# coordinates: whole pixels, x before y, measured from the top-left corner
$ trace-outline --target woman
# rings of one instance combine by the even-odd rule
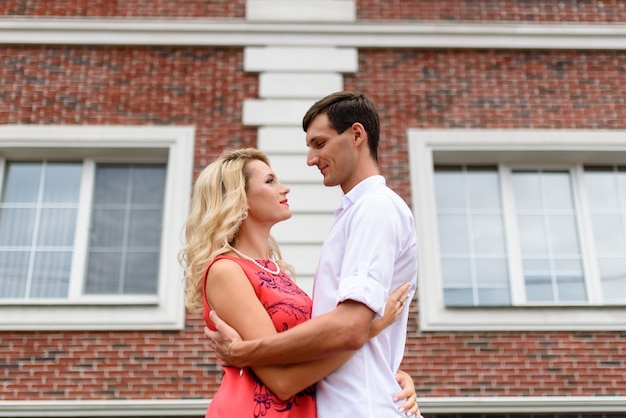
[[[312,302],[305,292],[298,288],[289,276],[293,274],[293,269],[283,261],[277,244],[269,232],[274,225],[291,217],[287,197],[289,188],[281,184],[272,170],[265,154],[255,148],[225,152],[199,175],[194,186],[191,212],[186,225],[187,244],[181,253],[181,261],[185,263],[186,305],[191,312],[202,312],[208,326],[213,327],[208,315],[212,308],[245,339],[257,338],[286,330],[310,318]],[[239,369],[225,366],[223,380],[207,411],[206,417],[315,417],[315,396],[314,383],[336,369],[350,357],[350,352],[320,360],[282,366],[268,366]],[[406,288],[401,288],[391,296],[384,317],[373,321],[370,335],[375,335],[396,319],[400,311],[397,302],[399,298],[404,302]],[[414,413],[418,410],[412,398],[414,391],[413,382],[407,374],[399,374],[399,381],[404,390],[396,396],[401,399],[409,398],[403,407]]]

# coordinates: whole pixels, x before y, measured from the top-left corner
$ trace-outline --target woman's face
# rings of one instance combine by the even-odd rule
[[[259,160],[252,160],[246,164],[246,169],[249,175],[247,187],[248,215],[246,220],[273,225],[278,222],[288,219],[292,216],[286,196],[291,189],[279,182],[275,173],[268,165]]]

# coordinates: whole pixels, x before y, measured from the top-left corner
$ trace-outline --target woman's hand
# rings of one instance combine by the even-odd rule
[[[406,293],[410,286],[410,282],[406,282],[392,292],[387,300],[383,316],[373,320],[370,326],[369,335],[369,339],[379,334],[384,329],[396,321],[404,309],[404,303],[410,296]]]
[[[394,396],[394,401],[400,401],[404,399],[406,401],[399,407],[399,412],[404,412],[406,416],[415,416],[420,417],[419,407],[417,401],[417,397],[413,380],[407,373],[399,369],[396,375],[396,379],[403,390]]]

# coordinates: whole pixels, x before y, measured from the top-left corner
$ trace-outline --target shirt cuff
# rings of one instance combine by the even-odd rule
[[[375,312],[377,316],[382,316],[384,313],[388,292],[380,283],[367,275],[368,274],[359,274],[342,278],[336,302],[338,304],[347,300],[353,300],[362,303]]]

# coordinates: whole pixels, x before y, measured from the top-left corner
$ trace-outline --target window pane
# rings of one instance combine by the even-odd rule
[[[162,209],[137,209],[130,212],[129,236],[128,238],[130,247],[145,247],[154,248],[155,244],[160,242],[161,225],[162,219]]]
[[[554,300],[553,289],[549,276],[545,275],[534,275],[531,273],[527,273],[525,277],[527,300],[530,302],[551,302]]]
[[[460,167],[436,167],[436,171],[434,179],[435,183],[435,188],[437,207],[440,209],[461,209],[465,207],[464,179],[464,175]]]
[[[506,259],[482,259],[476,260],[476,273],[478,284],[478,293],[479,305],[495,305],[506,306],[511,304],[507,263]]]
[[[548,260],[542,259],[525,259],[523,266],[524,270],[535,275],[540,274],[538,275],[543,275],[548,273],[550,269],[550,264]]]
[[[40,185],[42,173],[42,163],[13,163],[9,162],[7,165],[6,178],[3,190],[3,203],[33,203],[37,202],[40,189]]]
[[[573,215],[555,215],[547,217],[550,231],[549,236],[551,240],[552,251],[556,254],[564,255],[579,255],[579,250],[580,246],[578,240],[576,220]]]
[[[164,186],[166,173],[163,166],[144,166],[139,170],[135,169],[132,178],[133,185],[132,204],[148,204],[155,205],[159,207],[163,205],[164,194],[165,190]]]
[[[101,252],[93,250],[90,252],[87,273],[87,278],[84,290],[84,294],[122,294],[120,286],[122,282],[120,278],[123,273],[120,267],[122,264],[122,254],[119,252]]]
[[[545,198],[545,206],[546,210],[553,211],[564,210],[569,211],[573,208],[573,204],[569,173],[557,172],[541,172],[541,184],[543,195]]]
[[[35,218],[37,214],[37,209],[19,208],[4,208],[0,207],[0,246],[30,246],[33,238],[33,233],[35,225]]]
[[[587,204],[590,209],[591,222],[603,297],[603,302],[610,304],[625,303],[626,299],[626,173],[623,167],[585,167],[584,182],[587,199]]]
[[[620,304],[624,303],[626,296],[626,258],[613,259],[605,258],[600,258],[599,262],[604,302],[609,304],[613,303]]]
[[[30,296],[34,298],[59,298],[66,297],[68,291],[70,272],[72,255],[72,251],[60,252],[51,251],[49,252],[39,252],[35,254],[34,271]]]
[[[508,283],[508,275],[507,262],[505,258],[499,259],[482,259],[476,260],[477,281],[484,287],[487,285],[495,285],[501,287]]]
[[[438,216],[439,236],[441,252],[447,254],[458,253],[462,253],[466,254],[470,251],[469,246],[468,224],[465,215],[452,215],[442,214]]]
[[[28,264],[30,253],[26,251],[0,251],[0,298],[24,298],[26,295],[26,291],[28,268]]]
[[[472,284],[471,264],[469,259],[444,258],[441,262],[442,276],[444,286],[444,290],[450,288],[471,288]]]
[[[46,167],[46,175],[44,180],[42,201],[48,203],[68,203],[72,204],[78,201],[80,186],[82,166],[79,164],[55,163],[48,163]]]
[[[70,272],[82,172],[82,163],[8,162],[0,205],[0,257],[4,259],[0,279],[0,297],[41,298],[67,297],[70,277]]]
[[[96,175],[87,276],[84,291],[88,294],[156,294],[159,262],[166,171],[164,165],[101,164],[96,167]]]
[[[508,286],[504,287],[478,287],[478,295],[479,305],[484,306],[506,306],[510,305],[510,296]]]
[[[501,207],[499,185],[498,178],[493,169],[486,171],[484,169],[468,167],[469,174],[466,178],[469,197],[469,204],[472,209],[491,209],[499,212]]]
[[[474,251],[481,254],[488,253],[492,253],[503,254],[505,251],[505,244],[503,227],[501,215],[474,215],[471,220],[472,224],[472,233],[474,245]]]
[[[519,171],[514,174],[512,179],[516,202],[516,207],[520,210],[533,210],[537,211],[542,209],[542,199],[540,183],[540,177],[534,172],[527,172]]]
[[[123,294],[157,294],[157,282],[155,279],[158,275],[158,254],[152,253],[132,253],[127,256],[126,271],[130,272],[128,279],[124,282]]]
[[[544,302],[553,301],[554,297],[551,276],[551,269],[549,260],[543,259],[523,259],[523,266],[527,300],[531,302]]]
[[[96,172],[94,204],[104,204],[108,205],[117,204],[125,205],[128,201],[128,193],[132,190],[129,184],[131,165],[105,165],[101,164],[97,166],[97,174]]]
[[[626,253],[626,234],[619,233],[625,229],[623,216],[607,214],[600,215],[591,215],[594,238],[596,247],[596,251],[601,254],[622,253]]]
[[[593,170],[586,169],[584,178],[589,208],[593,211],[619,210],[619,197],[617,181],[617,177],[610,168],[601,169],[597,168]]]
[[[521,253],[523,264],[527,301],[532,302],[558,302],[586,301],[586,294],[581,266],[582,257],[571,183],[569,172],[539,171],[514,171],[512,176]]]
[[[557,259],[555,262],[555,272],[557,285],[558,297],[558,301],[578,301],[582,302],[586,300],[586,292],[583,273],[581,264],[579,260],[561,259]]]
[[[124,239],[125,217],[126,211],[121,209],[105,208],[101,208],[94,206],[92,213],[92,221],[90,239],[91,248],[101,248],[103,247],[118,248],[122,247]]]
[[[536,254],[543,255],[548,253],[548,246],[546,229],[543,217],[534,215],[520,215],[518,217],[518,223],[521,249],[523,254]]]
[[[435,176],[435,184],[437,199],[438,225],[444,298],[447,306],[510,305],[510,290],[506,256],[506,249],[498,172],[495,167],[436,167]]]
[[[73,208],[56,208],[52,209],[41,209],[41,219],[39,231],[38,243],[42,246],[64,246],[69,247],[73,246],[77,213],[77,209]]]
[[[449,287],[444,289],[444,302],[446,306],[474,306],[473,299],[474,299],[472,287],[460,288],[453,288]]]

